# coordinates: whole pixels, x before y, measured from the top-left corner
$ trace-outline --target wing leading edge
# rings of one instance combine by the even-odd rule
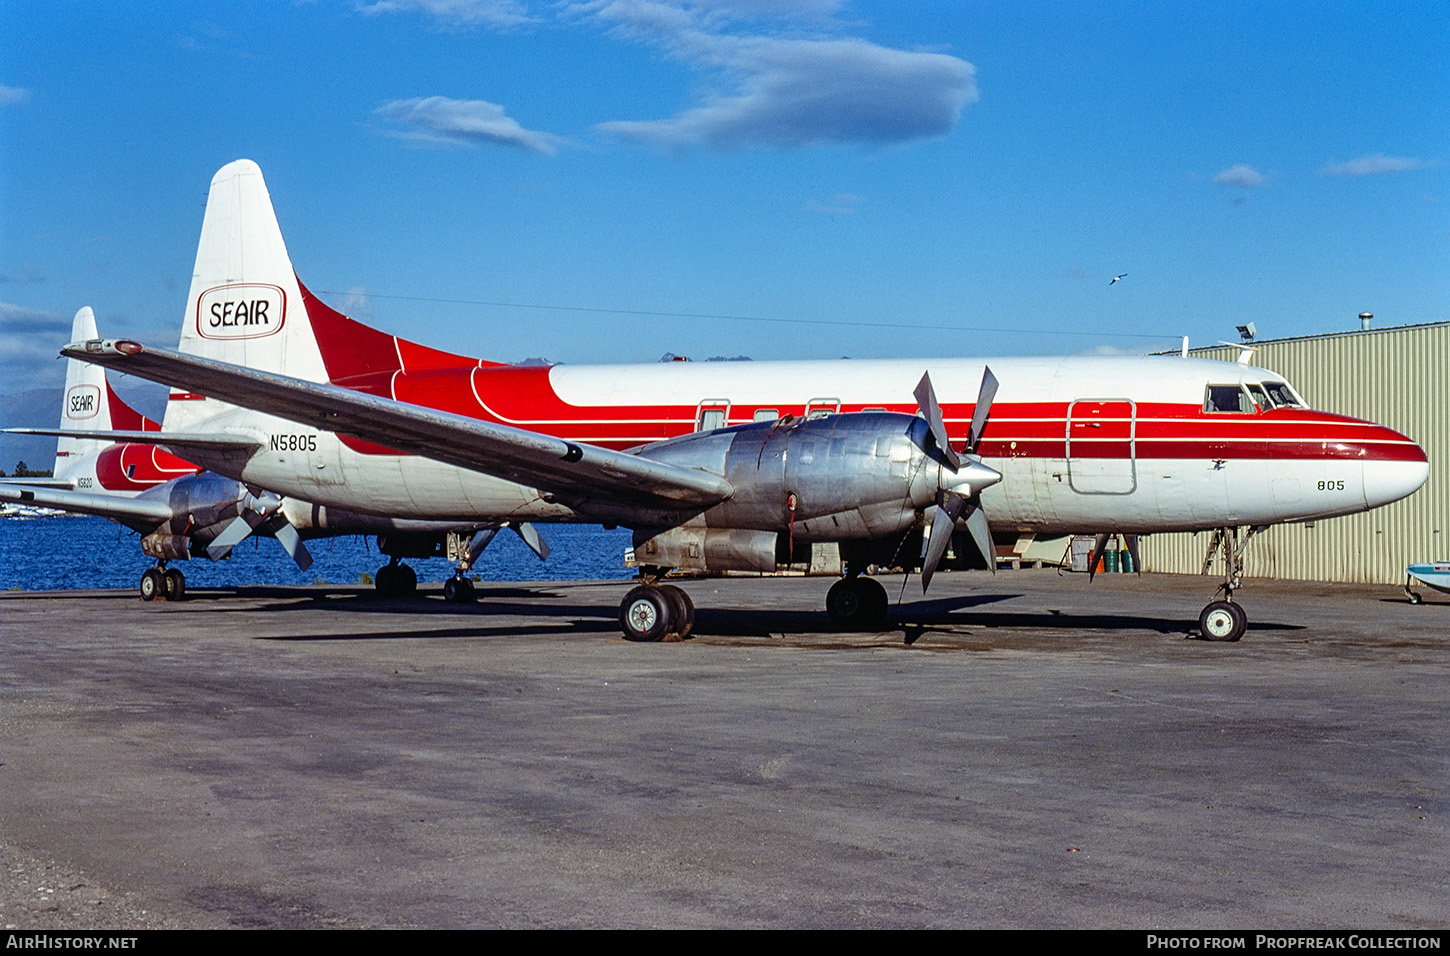
[[[568,503],[598,501],[651,508],[690,509],[707,507],[731,497],[733,486],[722,476],[504,425],[495,424],[330,385],[311,382],[121,340],[93,340],[64,347],[61,354],[317,428],[343,434],[539,489]],[[169,436],[158,432],[149,440],[164,445]]]

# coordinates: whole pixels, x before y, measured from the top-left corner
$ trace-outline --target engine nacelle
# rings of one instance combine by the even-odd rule
[[[227,528],[242,512],[251,496],[242,483],[212,473],[206,472],[177,478],[143,492],[138,498],[164,501],[171,509],[173,516],[143,538],[142,547],[145,554],[164,560],[186,560],[192,557],[207,557],[205,547]]]
[[[641,456],[724,475],[736,490],[731,498],[669,528],[636,524],[635,557],[640,564],[713,570],[774,570],[782,543],[869,541],[897,536],[924,523],[924,515],[944,489],[970,498],[999,479],[1000,474],[971,458],[956,472],[944,464],[925,419],[900,413],[864,412],[832,415],[817,419],[762,422],[691,435],[645,447]]]
[[[159,533],[153,533],[143,537],[141,541],[143,553],[151,557],[166,561],[182,561],[191,559],[190,543],[192,539],[186,535],[175,535]]]
[[[777,567],[778,533],[770,531],[710,528],[691,526],[682,526],[659,531],[644,529],[635,532],[634,543],[636,564],[709,571],[752,571],[766,573],[774,572]]]
[[[799,541],[829,541],[879,537],[899,532],[917,523],[922,510],[933,504],[941,479],[941,466],[924,419],[899,413],[867,412],[832,415],[816,419],[761,422],[690,435],[646,447],[640,455],[685,467],[699,468],[725,476],[735,489],[735,495],[703,513],[705,527],[786,532]]]

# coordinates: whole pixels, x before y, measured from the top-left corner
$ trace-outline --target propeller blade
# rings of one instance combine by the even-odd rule
[[[920,411],[928,423],[932,435],[946,462],[953,471],[959,470],[961,463],[958,454],[951,446],[945,427],[941,410],[936,398],[928,372],[925,372],[914,392]]]
[[[552,549],[542,538],[537,530],[532,524],[526,522],[512,523],[508,525],[541,560],[546,560]]]
[[[923,561],[921,576],[924,594],[951,540],[956,521],[967,504],[967,499],[953,492],[943,491],[939,497],[938,508],[931,526],[928,549]]]
[[[228,556],[233,548],[252,533],[253,528],[244,516],[238,516],[207,546],[207,556],[213,560],[221,560]]]
[[[985,367],[970,427],[967,447],[967,451],[974,454],[980,441],[982,431],[988,418],[998,387],[998,381],[989,367]]]
[[[290,523],[284,519],[272,529],[273,535],[281,544],[297,565],[300,570],[305,571],[312,565],[313,559],[297,531]]]
[[[1126,534],[1122,536],[1124,544],[1130,555],[1134,572],[1140,576],[1142,573],[1142,565],[1139,553],[1139,536],[1135,534]]]
[[[1109,535],[1105,533],[1101,533],[1096,536],[1093,550],[1090,556],[1089,565],[1089,569],[1090,581],[1093,580],[1098,563],[1102,558],[1105,552]]]
[[[979,552],[986,562],[988,569],[995,573],[997,566],[996,556],[988,522],[985,512],[976,502],[969,502],[969,506],[966,516],[966,522],[968,529]]]

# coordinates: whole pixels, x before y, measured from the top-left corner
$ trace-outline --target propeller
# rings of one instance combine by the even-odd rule
[[[258,530],[265,530],[275,537],[301,570],[309,568],[313,561],[298,532],[281,512],[282,498],[269,492],[257,492],[250,489],[237,504],[238,515],[207,547],[207,555],[214,560],[225,559],[233,548]]]
[[[1001,474],[983,463],[976,453],[999,383],[989,368],[985,368],[974,410],[965,452],[967,459],[965,464],[950,444],[928,372],[924,374],[914,393],[943,459],[943,470],[935,514],[922,564],[922,584],[924,594],[950,542],[957,520],[964,520],[975,545],[994,574],[996,562],[988,520],[980,504],[980,492],[1001,480]]]

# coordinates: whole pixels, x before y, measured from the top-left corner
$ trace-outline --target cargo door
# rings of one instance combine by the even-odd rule
[[[1070,404],[1067,427],[1067,451],[1069,482],[1074,491],[1083,494],[1130,494],[1136,490],[1136,403],[1126,399],[1079,399]]]

